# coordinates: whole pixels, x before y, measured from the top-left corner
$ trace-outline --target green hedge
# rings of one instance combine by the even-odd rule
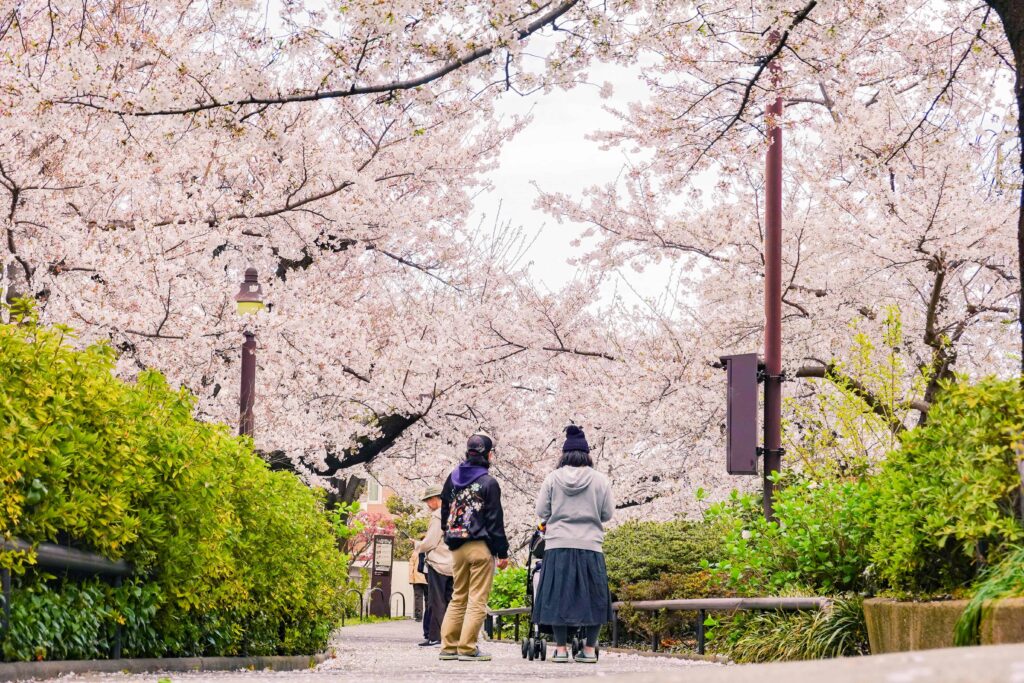
[[[728,591],[712,576],[705,566],[720,559],[723,527],[715,522],[696,522],[678,519],[664,522],[631,520],[607,532],[604,545],[610,587],[617,600],[628,601],[678,599],[729,595]],[[670,637],[695,628],[696,612],[641,612],[625,607],[618,613],[628,637],[630,633],[645,643],[653,633]]]
[[[720,555],[721,529],[715,525],[679,519],[665,522],[630,520],[608,532],[604,542],[604,548],[609,579],[613,591],[619,591],[628,586],[647,581],[656,581],[666,574],[688,574],[700,572],[704,561],[715,561]]]
[[[123,558],[135,566],[140,588],[153,596],[153,610],[143,621],[158,637],[131,640],[124,653],[132,656],[305,653],[322,649],[340,614],[347,577],[347,558],[337,550],[337,538],[319,497],[292,474],[271,472],[245,439],[234,438],[226,426],[194,421],[195,398],[184,389],[173,389],[159,372],[145,370],[132,385],[113,376],[116,354],[106,343],[75,350],[69,328],[39,326],[30,308],[20,304],[11,311],[16,324],[0,325],[0,536],[65,543],[115,559]],[[15,571],[17,600],[32,596],[58,602],[81,598],[83,590],[33,571],[31,554],[0,552],[0,565]],[[39,619],[39,629],[8,633],[4,645],[5,658],[20,658],[37,647],[30,640],[53,630]],[[97,612],[117,610],[117,598],[90,595]],[[87,656],[92,651],[84,647],[61,655]]]

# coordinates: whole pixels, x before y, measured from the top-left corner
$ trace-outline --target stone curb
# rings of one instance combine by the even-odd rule
[[[640,650],[625,648],[602,647],[601,652],[611,652],[615,653],[636,655],[646,657],[661,657],[694,661],[712,662],[726,664],[733,662],[729,658],[722,655],[702,655],[694,653],[656,652],[644,650]]]
[[[245,669],[258,670],[291,671],[311,669],[329,658],[325,653],[316,655],[235,657],[153,658],[135,659],[62,661],[22,662],[0,663],[0,682],[53,678],[64,675],[92,672],[111,673],[191,672],[198,671],[229,671]]]
[[[692,653],[654,652],[646,650],[641,650],[626,648],[601,647],[601,652],[610,652],[620,654],[625,654],[636,655],[644,657],[656,657],[728,664],[733,662],[729,658],[721,655],[703,655]],[[507,644],[518,645],[518,641],[506,639],[489,639],[488,642],[494,642]]]

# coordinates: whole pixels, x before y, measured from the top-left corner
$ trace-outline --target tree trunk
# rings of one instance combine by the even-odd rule
[[[1018,108],[1018,137],[1021,152],[1019,162],[1023,179],[1024,177],[1024,4],[1019,0],[988,0],[988,4],[1000,16],[1004,30],[1013,52],[1015,71],[1015,92]],[[1021,344],[1021,381],[1024,382],[1024,182],[1022,182],[1020,205],[1017,228],[1018,283],[1021,287],[1018,303],[1018,321]]]
[[[1018,284],[1020,288],[1018,303],[1018,323],[1021,342],[1021,380],[1024,384],[1024,72],[1024,31],[1018,31],[1018,37],[1014,46],[1016,78],[1015,90],[1018,107],[1018,136],[1020,147],[1020,165],[1022,177],[1021,188],[1021,197],[1018,216],[1017,230]],[[1024,16],[1021,23],[1024,24]]]

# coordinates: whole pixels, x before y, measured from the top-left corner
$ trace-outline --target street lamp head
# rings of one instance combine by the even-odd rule
[[[256,268],[247,268],[238,293],[235,298],[237,305],[237,312],[240,314],[246,314],[258,312],[264,308],[264,304],[262,298],[262,288],[258,280],[258,273]]]

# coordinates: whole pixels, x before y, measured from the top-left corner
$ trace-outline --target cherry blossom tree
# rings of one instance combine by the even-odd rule
[[[243,326],[255,328],[260,341],[257,445],[275,462],[317,480],[366,470],[402,491],[433,481],[458,458],[465,435],[483,425],[499,437],[498,469],[513,508],[523,510],[556,452],[561,427],[571,418],[585,423],[601,468],[612,474],[623,510],[682,510],[692,488],[728,486],[720,464],[723,377],[710,363],[723,353],[760,346],[764,108],[779,86],[787,103],[785,350],[792,377],[837,378],[852,319],[876,332],[886,303],[903,309],[910,367],[929,376],[919,409],[953,371],[1008,371],[1022,277],[1012,258],[1020,156],[1009,85],[1015,73],[1006,35],[1016,51],[1010,3],[787,0],[744,6],[718,0],[692,2],[348,2],[320,10],[285,1],[279,11],[248,2],[22,2],[0,15],[0,185],[4,194],[3,296],[32,295],[47,318],[77,326],[86,340],[107,339],[122,351],[121,372],[156,366],[198,394],[203,418],[236,420],[238,342]],[[507,228],[488,234],[465,220],[497,153],[529,121],[496,119],[495,99],[578,85],[595,59],[619,61],[639,69],[654,95],[648,103],[612,103],[623,124],[598,140],[640,152],[620,182],[592,188],[584,198],[544,194],[539,200],[552,214],[594,226],[578,282],[556,295],[539,291],[520,262],[525,236]],[[600,301],[594,293],[620,270],[667,260],[680,273],[660,302]],[[234,316],[231,298],[247,266],[260,269],[269,310],[247,321]],[[785,73],[778,87],[767,79],[767,65],[777,59]],[[548,52],[539,58],[530,48],[542,34]]]

